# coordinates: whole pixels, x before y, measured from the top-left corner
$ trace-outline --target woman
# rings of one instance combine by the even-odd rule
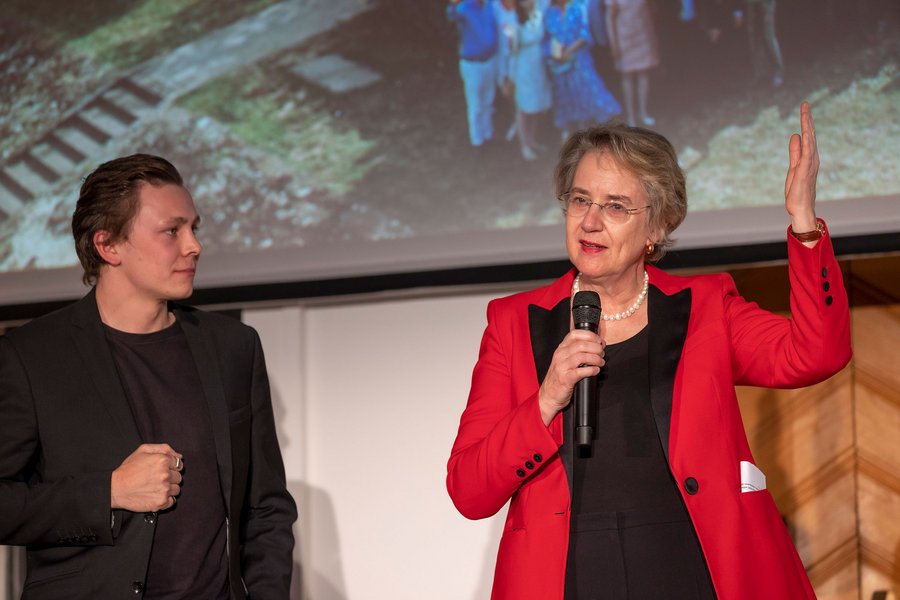
[[[606,19],[611,52],[616,68],[621,74],[627,121],[629,125],[637,125],[636,114],[640,115],[640,122],[648,127],[655,125],[655,119],[649,115],[647,107],[649,91],[649,71],[659,64],[657,42],[650,5],[646,0],[606,0]],[[638,94],[635,98],[635,87]]]
[[[754,482],[752,461],[733,386],[801,387],[822,381],[842,368],[850,358],[848,302],[825,225],[815,217],[815,182],[818,164],[814,127],[807,103],[801,105],[801,136],[792,135],[784,201],[791,223],[788,235],[792,319],[770,314],[739,296],[729,275],[672,276],[646,263],[661,256],[686,213],[685,183],[671,144],[656,132],[619,125],[603,126],[577,133],[562,147],[555,185],[565,211],[566,247],[574,269],[551,285],[492,302],[469,397],[448,464],[447,486],[455,506],[469,519],[489,517],[511,501],[496,564],[493,599],[614,598],[663,598],[780,599],[815,598],[805,572],[768,490],[742,492],[742,484]],[[571,440],[572,418],[568,406],[577,380],[597,375],[599,390],[593,449],[589,457],[575,456]],[[603,318],[598,333],[571,329],[570,297],[578,290],[594,290],[601,297]]]
[[[544,11],[537,5],[535,0],[517,0],[516,5],[517,22],[512,30],[511,45],[510,73],[514,86],[514,95],[516,103],[517,128],[522,156],[525,160],[536,160],[539,147],[537,139],[538,123],[541,113],[549,109],[552,102],[550,84],[545,68],[543,51],[544,29]]]
[[[563,139],[568,137],[569,132],[592,122],[602,122],[621,113],[620,105],[606,87],[597,73],[588,47],[590,36],[584,5],[576,0],[554,0],[545,15],[545,27],[550,37],[551,53],[550,63],[553,85],[554,118],[556,126],[561,130]]]
[[[515,0],[493,0],[493,7],[498,30],[499,52],[499,64],[498,81],[503,97],[507,98],[512,108],[512,117],[509,125],[505,131],[505,139],[510,142],[516,136],[518,123],[516,114],[515,99],[512,93],[513,88],[512,57],[514,50],[514,34],[517,21],[517,12]]]

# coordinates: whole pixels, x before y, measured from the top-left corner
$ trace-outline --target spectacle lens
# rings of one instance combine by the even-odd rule
[[[602,203],[593,202],[589,197],[579,194],[568,193],[559,198],[563,212],[568,216],[575,218],[583,218],[588,212],[593,205],[598,206],[604,218],[610,222],[619,223],[625,222],[633,214],[640,212],[650,206],[631,208],[619,201],[613,200]]]

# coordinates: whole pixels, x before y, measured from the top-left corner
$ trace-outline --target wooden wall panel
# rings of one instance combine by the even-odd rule
[[[870,598],[876,590],[891,590],[895,598],[900,597],[900,355],[900,305],[888,290],[877,286],[877,281],[866,280],[862,291],[867,298],[890,298],[894,303],[856,307],[852,312],[854,343],[855,393],[857,440],[858,502],[861,566],[861,598]]]
[[[855,565],[834,573],[825,581],[814,584],[814,588],[817,595],[820,600],[860,600],[860,578],[858,570]]]
[[[749,440],[756,460],[767,467],[766,475],[772,480],[769,486],[782,511],[793,511],[802,498],[797,498],[797,494],[805,495],[804,487],[824,488],[839,475],[832,472],[837,460],[853,447],[851,379],[849,370],[845,370],[820,385],[798,390],[764,390],[759,394],[749,394],[751,401],[743,388],[738,391]],[[828,475],[827,479],[818,484],[824,475]]]
[[[870,600],[875,592],[889,592],[889,598],[900,598],[900,255],[845,262],[842,267],[850,296],[854,359],[843,371],[824,383],[801,390],[738,389],[738,396],[751,447],[793,537],[820,600]],[[742,270],[733,274],[743,294],[769,310],[784,311],[787,288],[782,279],[783,265]]]
[[[767,477],[767,484],[786,523],[819,597],[828,600],[859,600],[859,550],[856,509],[856,459],[853,422],[852,369],[848,367],[827,381],[812,387],[796,390],[767,390],[755,388],[738,388],[738,394],[746,429],[755,460]]]

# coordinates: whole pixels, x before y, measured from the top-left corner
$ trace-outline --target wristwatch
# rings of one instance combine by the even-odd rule
[[[795,238],[801,242],[810,242],[818,240],[825,235],[825,230],[822,221],[817,221],[816,228],[812,231],[800,233],[795,232],[791,226],[791,233]]]

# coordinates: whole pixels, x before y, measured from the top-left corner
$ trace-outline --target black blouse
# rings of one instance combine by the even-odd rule
[[[645,328],[632,338],[606,347],[604,366],[597,378],[597,405],[593,409],[595,438],[589,456],[576,455],[574,459],[572,488],[572,514],[565,600],[662,598],[673,599],[715,598],[705,561],[686,509],[668,467],[651,409],[648,355],[649,328]]]

